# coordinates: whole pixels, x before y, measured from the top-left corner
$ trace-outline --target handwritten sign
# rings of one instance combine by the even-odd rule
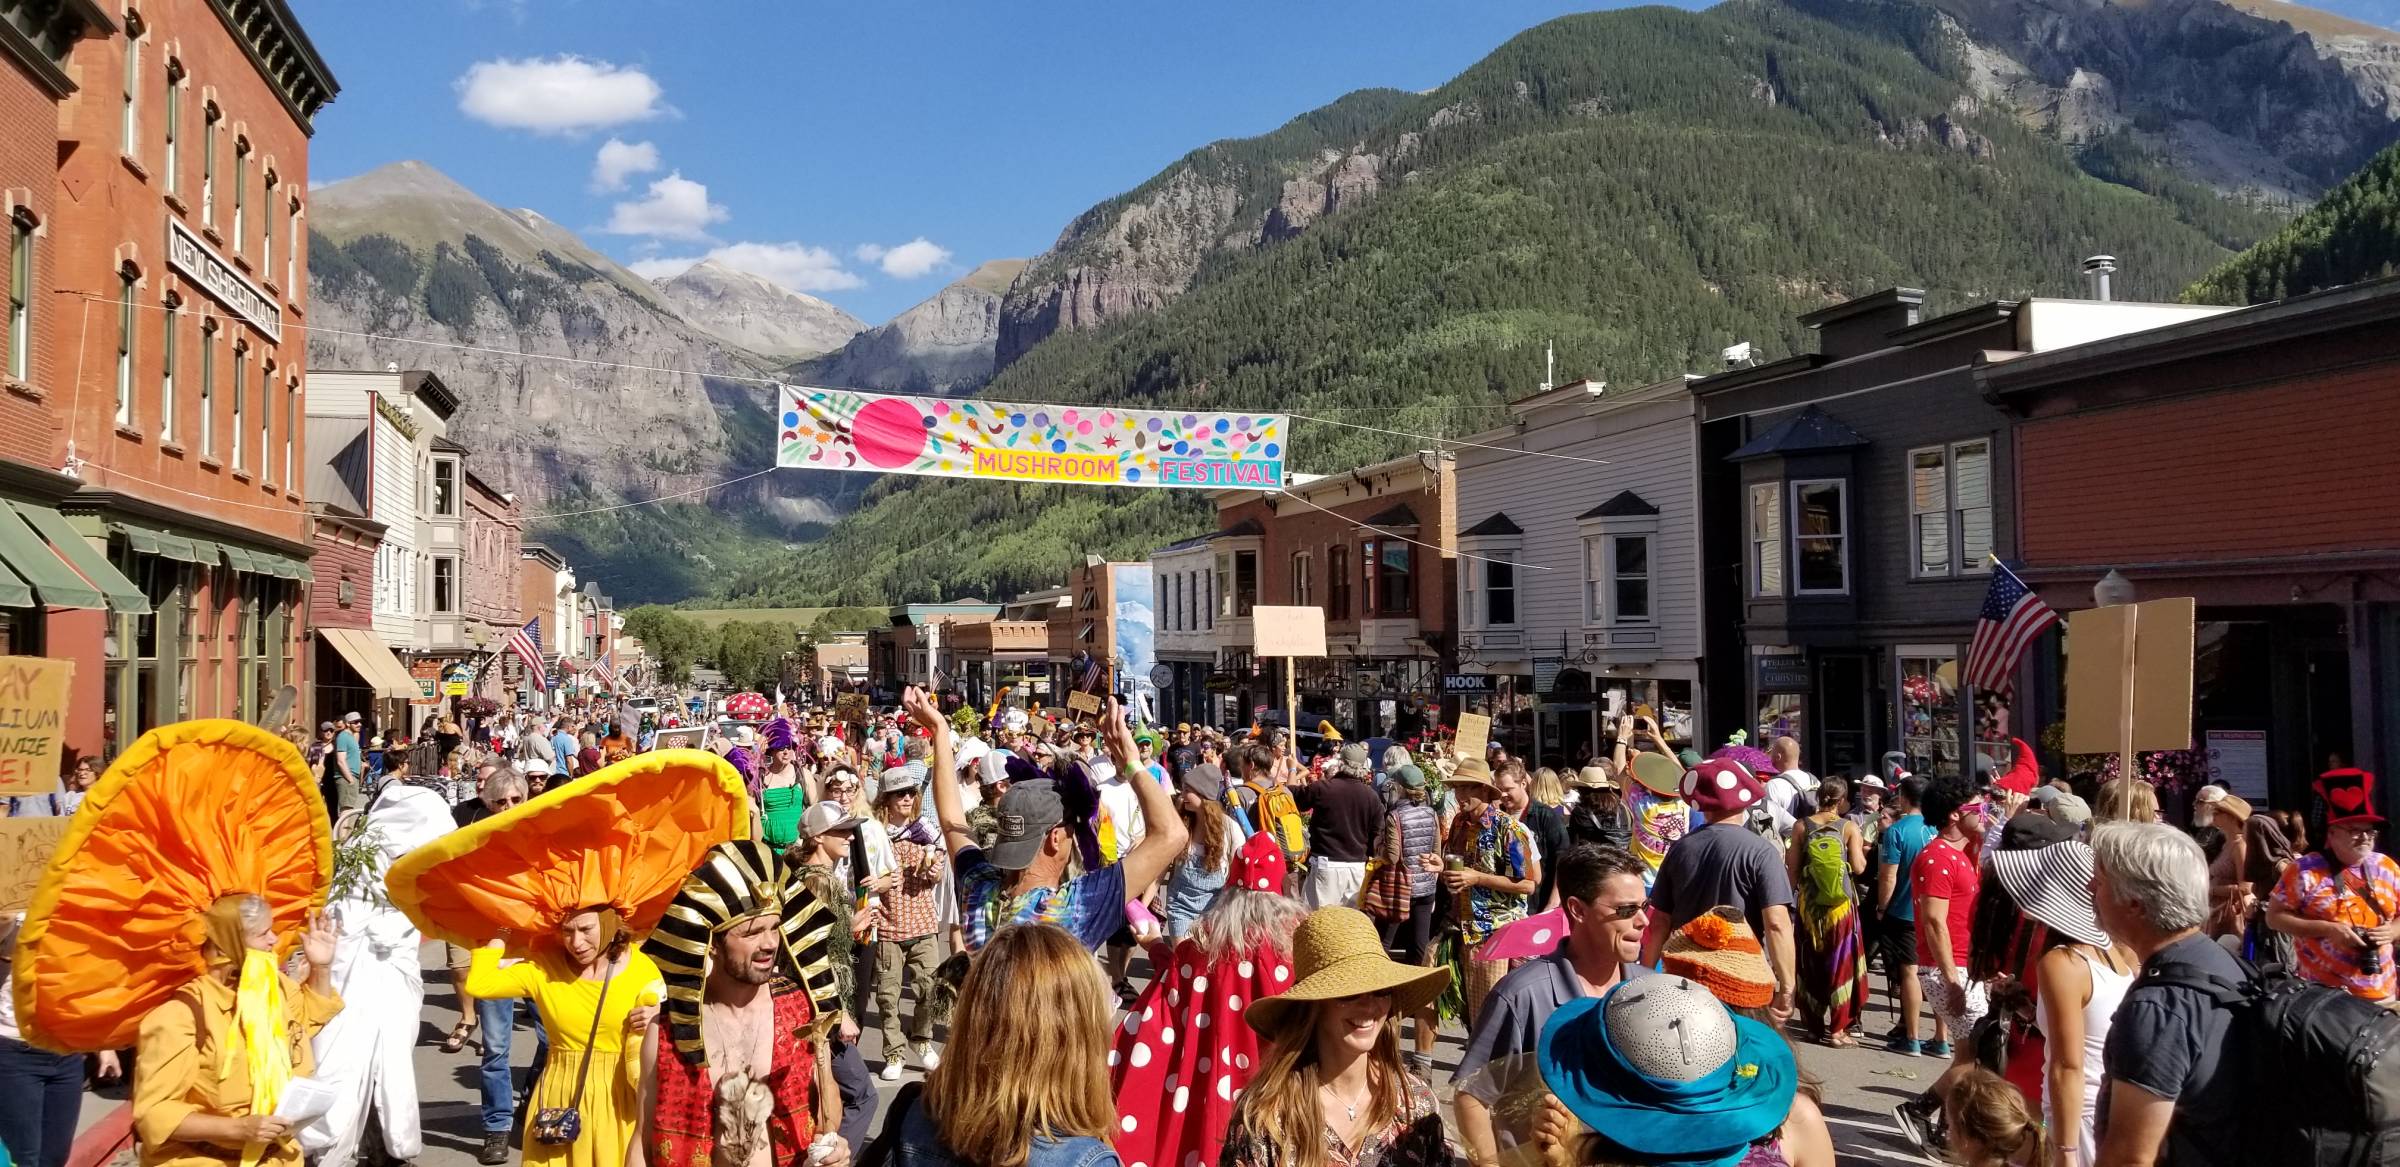
[[[655,732],[654,749],[690,749],[703,748],[707,735],[706,726],[661,728]]]
[[[1096,714],[1100,713],[1103,707],[1101,700],[1097,695],[1085,692],[1073,692],[1067,696],[1067,708],[1077,713]]]
[[[838,722],[863,725],[867,722],[869,713],[867,695],[862,693],[845,693],[837,696],[835,707],[835,717]]]
[[[1461,759],[1473,758],[1480,759],[1485,757],[1492,719],[1487,715],[1466,713],[1460,715],[1454,739],[1454,755]]]
[[[66,816],[0,818],[0,912],[14,912],[26,909],[53,854],[73,819]]]
[[[28,657],[0,657],[0,794],[46,793],[60,788],[64,720],[72,672],[71,660]]]

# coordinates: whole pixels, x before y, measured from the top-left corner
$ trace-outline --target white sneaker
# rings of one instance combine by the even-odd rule
[[[941,1063],[941,1055],[928,1040],[917,1045],[917,1054],[919,1063],[926,1072],[930,1072],[938,1068]]]
[[[896,1058],[885,1062],[878,1076],[882,1081],[889,1082],[898,1081],[903,1075],[903,1066],[901,1061]]]

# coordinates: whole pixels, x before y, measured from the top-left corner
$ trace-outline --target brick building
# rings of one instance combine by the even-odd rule
[[[2306,809],[2309,780],[2338,758],[2385,775],[2400,767],[2400,465],[2390,450],[2400,427],[2400,280],[2386,279],[1988,365],[1976,372],[1977,388],[2013,414],[2022,575],[2061,611],[2091,606],[2095,582],[2112,569],[2133,584],[2137,600],[2189,595],[2197,601],[2194,745],[2209,751],[2215,780],[2263,807]],[[2058,647],[2053,639],[2036,673],[2039,695],[2053,712],[2060,706]],[[2389,783],[2377,791],[2386,816],[2400,811]]]
[[[521,595],[517,573],[522,543],[522,521],[513,494],[505,494],[488,485],[468,468],[463,473],[465,514],[462,578],[467,639],[479,648],[475,693],[497,700],[522,688],[526,679],[523,663],[504,649],[508,636],[529,617],[521,615]]]
[[[399,725],[406,704],[418,688],[402,664],[373,632],[374,570],[386,528],[383,523],[320,501],[313,502],[312,581],[306,622],[311,640],[311,705],[314,721],[330,720],[355,711],[377,726]]]
[[[194,716],[261,717],[284,684],[307,688],[301,634],[311,521],[302,503],[299,385],[306,343],[292,323],[305,317],[305,196],[311,120],[337,86],[283,0],[156,0],[107,12],[85,3],[18,5],[0,17],[7,81],[0,89],[0,192],[8,217],[10,279],[0,451],[11,463],[0,489],[57,562],[73,562],[83,595],[9,528],[7,566],[26,589],[4,589],[10,647],[78,661],[67,739],[73,751],[109,754],[152,725]]]
[[[534,622],[532,633],[555,677],[561,658],[572,653],[573,631],[577,626],[577,582],[575,574],[559,551],[539,542],[521,542],[516,574],[519,609],[526,621]],[[528,678],[519,694],[520,707],[548,709],[550,694],[543,679]]]

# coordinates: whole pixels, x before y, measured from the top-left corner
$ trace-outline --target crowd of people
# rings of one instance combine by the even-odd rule
[[[1306,751],[1287,728],[1133,727],[1119,711],[1056,721],[1018,709],[950,710],[913,689],[882,714],[793,710],[708,736],[708,751],[652,749],[666,723],[620,710],[435,725],[413,748],[378,748],[355,714],[287,739],[187,722],[11,813],[86,815],[95,825],[56,859],[30,916],[8,925],[14,993],[0,993],[0,1144],[29,1167],[64,1167],[86,1073],[132,1076],[133,1127],[145,1164],[406,1162],[423,1150],[412,1060],[425,986],[419,946],[441,940],[461,1011],[441,1048],[476,1051],[485,1164],[843,1167],[850,1162],[1023,1167],[1366,1167],[1730,1163],[1830,1167],[1835,1147],[1810,1059],[1866,1041],[1943,1064],[1893,1117],[1917,1146],[1975,1166],[2257,1162],[2258,1128],[2320,1144],[2370,1117],[2261,1111],[2252,1066],[2277,1054],[2251,988],[2284,976],[2384,1017],[2399,1003],[2400,865],[2378,852],[2372,774],[2342,766],[2317,779],[2307,814],[2274,814],[2207,786],[2172,827],[2147,783],[2046,781],[2022,741],[1964,773],[1914,776],[1896,755],[1868,774],[1812,775],[1792,739],[1678,750],[1646,716],[1619,720],[1606,753],[1575,769],[1430,738],[1345,742],[1328,724]],[[144,815],[162,812],[211,843],[149,856],[128,880]],[[275,1116],[296,1078],[332,1096],[305,1120]],[[1458,1063],[1437,1080],[1436,1033],[1464,1027]],[[1865,1033],[1877,973],[1896,1024]],[[513,1043],[538,1044],[526,1079],[512,1073]],[[882,1106],[875,1087],[923,1071]]]

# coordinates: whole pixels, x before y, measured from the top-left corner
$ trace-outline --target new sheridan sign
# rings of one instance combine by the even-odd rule
[[[168,219],[168,264],[205,290],[220,303],[254,326],[272,342],[281,343],[281,311],[277,300],[244,277],[195,234],[174,219]]]

